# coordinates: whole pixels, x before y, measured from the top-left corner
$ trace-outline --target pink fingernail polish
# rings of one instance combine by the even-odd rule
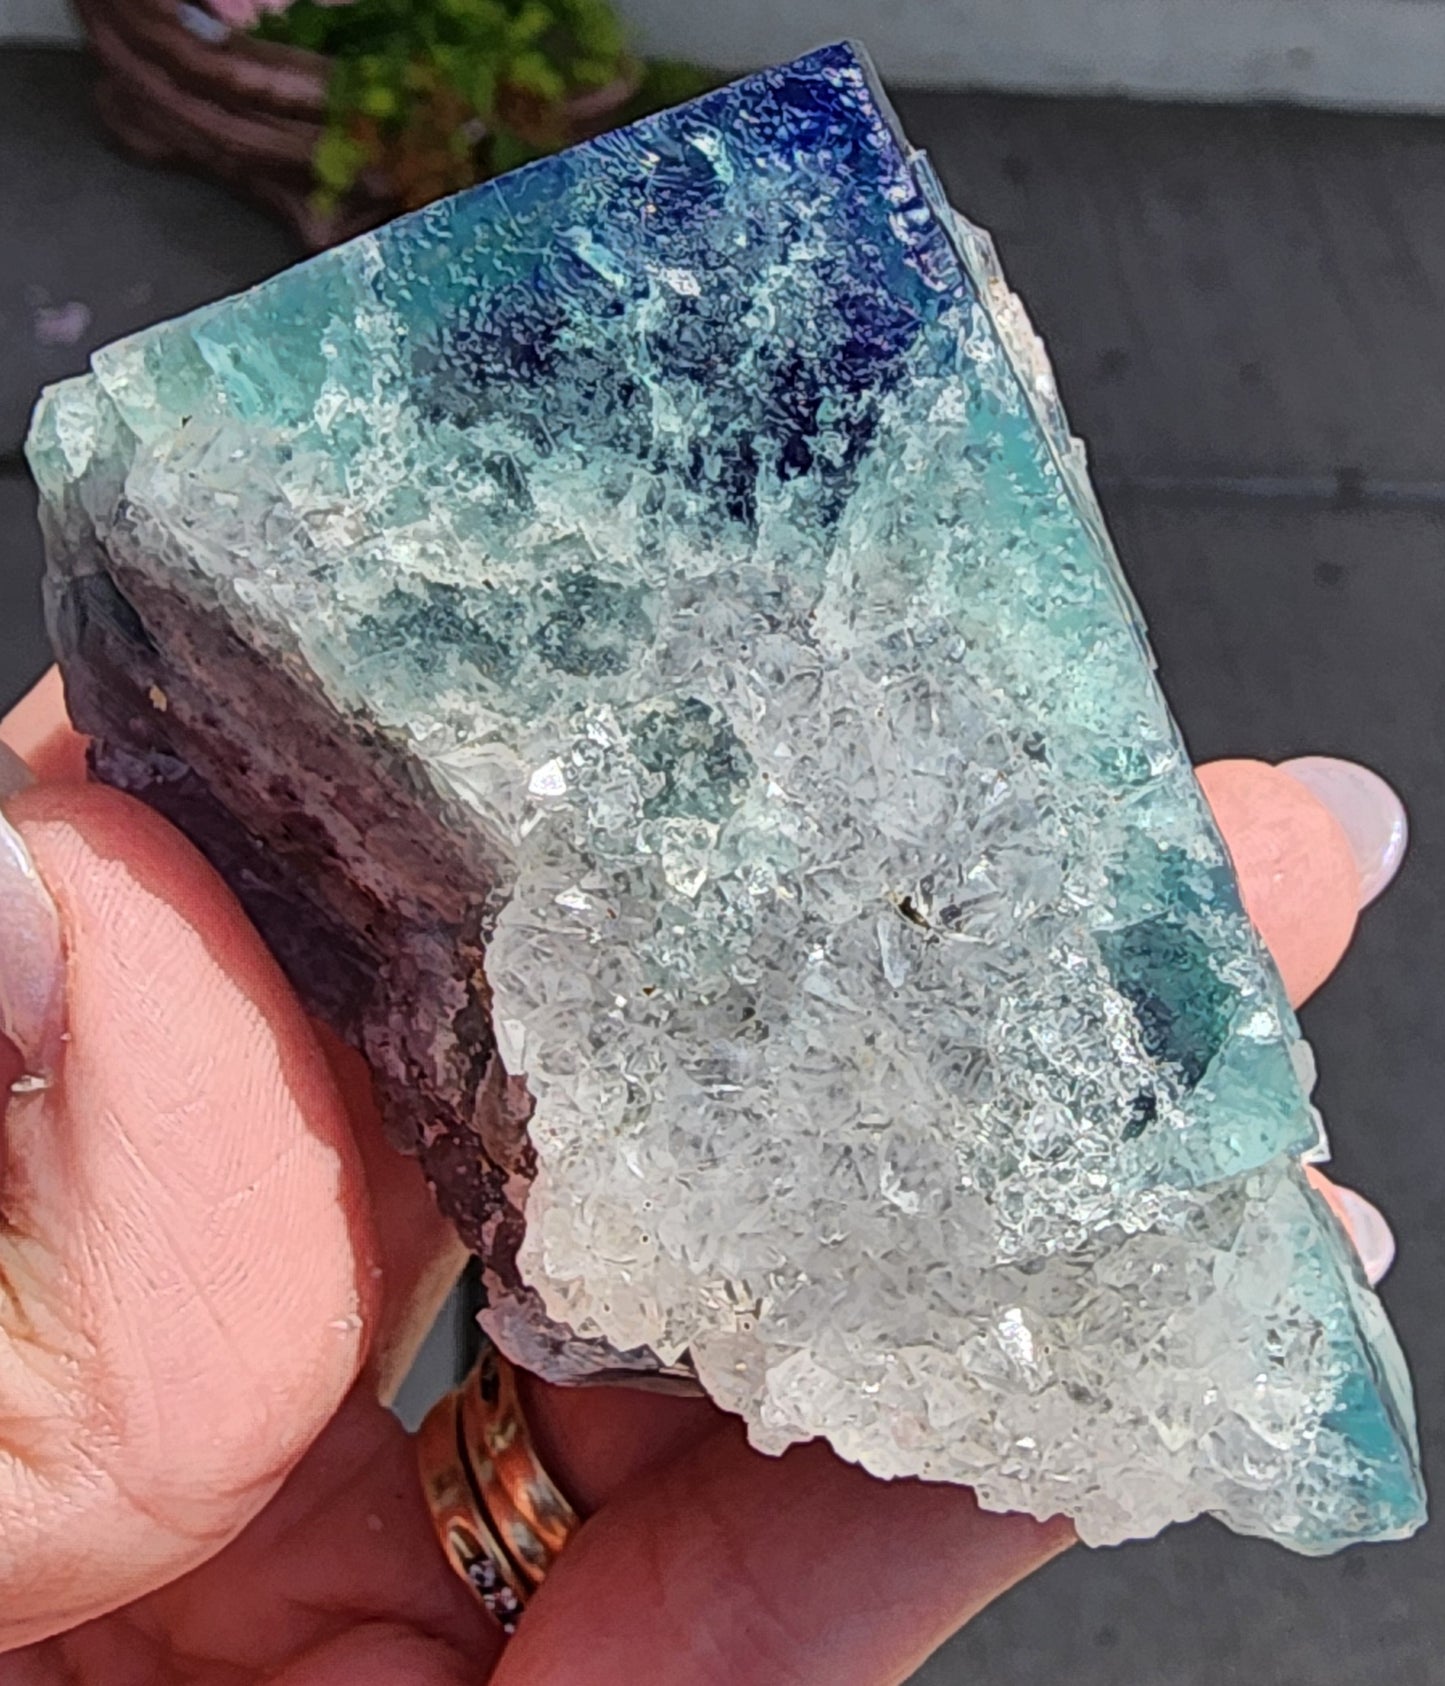
[[[16,1085],[18,1091],[45,1087],[55,1072],[62,1044],[64,987],[64,958],[59,915],[21,836],[0,810],[0,1033],[15,1046],[24,1064],[24,1074]],[[0,757],[0,796],[11,795],[31,781],[28,769],[7,749]]]
[[[1336,1185],[1334,1191],[1336,1202],[1363,1265],[1367,1278],[1372,1285],[1378,1284],[1389,1271],[1396,1255],[1395,1237],[1384,1215],[1372,1203],[1352,1189]]]
[[[1388,886],[1400,867],[1408,842],[1408,822],[1403,802],[1384,779],[1367,767],[1345,759],[1313,755],[1282,762],[1279,768],[1307,787],[1335,815],[1350,843],[1360,875],[1360,906],[1369,904]]]

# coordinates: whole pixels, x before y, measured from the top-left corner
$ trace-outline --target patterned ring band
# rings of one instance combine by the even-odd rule
[[[419,1431],[417,1446],[421,1479],[438,1537],[450,1564],[508,1634],[514,1631],[522,1610],[579,1524],[577,1516],[539,1462],[519,1400],[515,1369],[489,1342],[466,1381],[434,1406]]]

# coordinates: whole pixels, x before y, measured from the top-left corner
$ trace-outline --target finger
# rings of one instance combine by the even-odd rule
[[[351,1394],[264,1513],[231,1545],[205,1565],[112,1618],[89,1623],[0,1660],[0,1678],[9,1686],[81,1681],[91,1686],[139,1686],[160,1680],[316,1685],[323,1680],[384,1681],[389,1686],[485,1679],[502,1639],[473,1596],[436,1555],[433,1523],[419,1482],[412,1440],[363,1386]]]
[[[773,1686],[780,1681],[829,1681],[831,1686],[877,1686],[902,1680],[961,1623],[1073,1542],[1068,1524],[983,1513],[967,1490],[907,1481],[877,1482],[818,1445],[796,1448],[779,1459],[762,1458],[729,1426],[675,1461],[656,1479],[625,1494],[587,1524],[547,1580],[494,1678],[494,1686],[542,1686],[575,1677],[576,1657],[585,1656],[587,1686],[634,1686],[638,1680],[687,1680],[690,1686]]]
[[[666,1395],[617,1386],[555,1387],[524,1373],[519,1374],[522,1402],[544,1468],[556,1474],[573,1504],[583,1515],[592,1513],[617,1494],[646,1481],[681,1453],[714,1433],[722,1419],[710,1400]]]
[[[465,1254],[451,1227],[440,1216],[418,1163],[394,1150],[385,1136],[365,1061],[328,1028],[313,1025],[345,1103],[370,1189],[380,1262],[382,1298],[370,1348],[369,1371],[380,1398],[393,1398],[465,1261]],[[85,777],[85,741],[69,723],[59,671],[53,667],[0,724],[0,741],[20,755],[40,782],[82,781]],[[13,1076],[0,1058],[0,1077]],[[8,793],[0,776],[0,796]]]
[[[1391,787],[1369,768],[1333,757],[1307,757],[1284,763],[1277,770],[1254,762],[1224,762],[1201,769],[1201,777],[1241,874],[1246,905],[1279,962],[1293,1001],[1301,1001],[1333,971],[1354,930],[1348,915],[1351,890],[1360,909],[1378,897],[1398,872],[1409,840],[1405,808]],[[1378,1285],[1393,1264],[1397,1245],[1387,1220],[1371,1202],[1310,1166],[1306,1173],[1350,1236],[1369,1281]],[[1301,805],[1301,788],[1313,801]]]
[[[6,805],[58,907],[67,955],[66,1002],[70,1040],[52,1087],[12,1098],[7,1112],[0,1278],[0,1649],[62,1629],[128,1600],[209,1556],[261,1508],[340,1402],[358,1366],[375,1294],[374,1247],[360,1166],[338,1095],[302,1012],[225,887],[175,832],[142,806],[98,787],[49,786],[22,792]]]
[[[1362,908],[1378,897],[1393,879],[1403,861],[1408,842],[1408,815],[1398,795],[1377,773],[1357,763],[1335,757],[1313,756],[1284,761],[1280,768],[1315,794],[1338,820],[1350,844],[1360,878],[1360,900]]]
[[[1396,1255],[1395,1237],[1385,1217],[1374,1204],[1354,1190],[1335,1183],[1315,1167],[1306,1166],[1306,1176],[1323,1198],[1345,1230],[1356,1250],[1368,1281],[1375,1286],[1388,1274]]]
[[[59,918],[52,900],[38,876],[22,837],[0,818],[0,929],[4,934],[3,962],[0,966],[0,1038],[15,1061],[4,1063],[0,1103],[21,1076],[38,1081],[51,1071],[62,1052],[63,1018],[64,948]],[[32,783],[25,765],[0,743],[0,802]]]
[[[290,1661],[281,1671],[268,1677],[263,1686],[404,1686],[476,1686],[480,1678],[474,1664],[445,1642],[403,1626],[366,1621]]]
[[[502,1639],[471,1593],[440,1561],[410,1438],[367,1392],[356,1388],[264,1515],[224,1553],[196,1573],[164,1589],[145,1604],[144,1618],[158,1630],[177,1637],[192,1658],[227,1662],[246,1681],[277,1678],[308,1686],[334,1675],[307,1672],[324,1664],[338,1679],[415,1686],[432,1678],[483,1680]],[[109,1681],[100,1668],[87,1673],[90,1657],[74,1642],[67,1647],[75,1679]],[[355,1664],[353,1676],[340,1671],[342,1658]],[[260,1610],[273,1613],[264,1623],[255,1619]]]
[[[1299,1005],[1323,983],[1341,959],[1354,932],[1362,899],[1360,873],[1349,839],[1339,821],[1316,794],[1286,772],[1261,762],[1236,760],[1214,762],[1199,768],[1199,777],[1238,872],[1245,907],[1276,962],[1292,1002]]]
[[[85,739],[70,726],[59,668],[52,667],[4,718],[0,726],[0,736],[26,762],[35,777],[44,782],[81,782],[86,778]]]
[[[399,1153],[388,1142],[376,1103],[370,1071],[363,1057],[327,1027],[314,1026],[342,1097],[365,1172],[379,1254],[382,1296],[368,1363],[368,1374],[378,1396],[389,1403],[407,1374],[424,1339],[466,1262],[466,1252],[451,1225],[442,1217],[418,1161]]]

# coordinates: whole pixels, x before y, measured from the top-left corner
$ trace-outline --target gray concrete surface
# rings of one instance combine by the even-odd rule
[[[1445,0],[1107,0],[790,0],[615,0],[643,50],[691,58],[726,68],[786,58],[846,34],[863,39],[891,79],[918,85],[1223,100],[1268,98],[1367,109],[1445,110]],[[0,0],[0,42],[76,42],[81,33],[69,0]]]

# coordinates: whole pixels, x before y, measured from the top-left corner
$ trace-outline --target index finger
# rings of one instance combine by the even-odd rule
[[[372,1364],[380,1393],[390,1398],[402,1380],[442,1302],[461,1269],[464,1254],[453,1233],[436,1210],[418,1164],[399,1155],[387,1142],[371,1091],[369,1074],[360,1056],[323,1025],[314,1025],[334,1080],[341,1093],[372,1195],[373,1217],[385,1271],[385,1307],[376,1333]],[[53,666],[0,722],[0,741],[17,753],[42,785],[77,782],[86,779],[86,740],[70,723],[60,669]]]
[[[45,783],[80,781],[86,777],[86,739],[72,727],[65,704],[63,683],[59,669],[52,666],[3,719],[3,741],[25,761],[36,778]]]

